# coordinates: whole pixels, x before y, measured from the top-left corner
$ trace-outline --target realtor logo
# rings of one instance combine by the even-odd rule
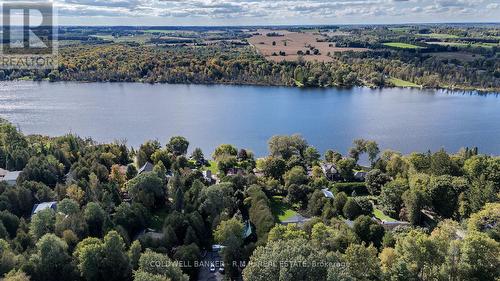
[[[0,69],[44,69],[56,67],[55,59],[57,55],[56,32],[57,28],[54,23],[55,17],[55,10],[52,2],[25,2],[11,1],[0,3],[2,22],[0,37]]]

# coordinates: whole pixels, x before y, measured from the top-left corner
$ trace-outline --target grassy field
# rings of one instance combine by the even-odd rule
[[[420,85],[418,85],[414,83],[407,81],[392,77],[388,80],[397,87],[411,87],[420,88]]]
[[[423,47],[418,46],[410,44],[398,42],[389,42],[387,43],[383,43],[383,45],[390,47],[396,48],[407,49],[423,49]]]
[[[271,199],[271,210],[276,219],[281,222],[282,221],[292,217],[296,215],[298,213],[297,212],[293,210],[291,206],[283,201],[284,198],[281,196],[273,196]]]
[[[456,42],[428,42],[428,44],[435,44],[445,46],[465,47],[474,47],[491,48],[495,46],[499,46],[499,44],[495,43],[474,43]]]
[[[459,36],[454,35],[450,34],[432,33],[428,34],[417,34],[420,36],[429,38],[442,39],[450,39],[459,38]]]
[[[389,222],[393,222],[396,221],[396,220],[384,214],[381,210],[377,209],[374,209],[373,214],[375,217],[383,221]]]

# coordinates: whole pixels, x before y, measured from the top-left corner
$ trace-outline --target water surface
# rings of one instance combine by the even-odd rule
[[[404,89],[371,89],[365,88],[343,89],[303,89],[279,87],[183,85],[124,83],[67,83],[23,82],[0,82],[0,116],[9,120],[27,134],[42,134],[57,136],[70,132],[102,142],[126,139],[128,144],[136,147],[147,139],[157,139],[164,143],[173,135],[184,135],[191,143],[190,148],[201,147],[207,156],[221,143],[229,143],[250,149],[260,156],[267,154],[267,141],[272,135],[300,133],[322,152],[331,148],[345,153],[355,138],[373,139],[378,142],[382,149],[389,148],[405,152],[435,150],[443,147],[449,151],[456,151],[463,146],[478,146],[483,153],[500,154],[500,96],[492,94],[486,96],[430,90]]]

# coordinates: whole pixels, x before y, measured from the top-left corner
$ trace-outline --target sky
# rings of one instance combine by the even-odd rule
[[[400,23],[468,22],[500,22],[500,0],[53,0],[58,10],[58,24],[63,25],[242,25],[298,25],[321,24],[375,24]]]

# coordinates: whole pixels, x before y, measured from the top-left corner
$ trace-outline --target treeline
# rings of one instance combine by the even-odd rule
[[[120,142],[101,144],[72,135],[57,137],[25,136],[4,120],[0,121],[0,168],[21,171],[16,182],[0,182],[0,274],[6,281],[81,280],[196,280],[200,269],[195,263],[203,260],[214,244],[221,244],[226,277],[251,280],[496,280],[500,274],[500,236],[499,224],[500,158],[479,154],[477,149],[464,149],[453,155],[443,151],[404,155],[394,151],[381,151],[375,142],[361,139],[354,142],[347,156],[330,149],[323,156],[301,136],[274,136],[268,142],[269,156],[256,160],[251,151],[223,143],[213,151],[210,162],[198,147],[188,157],[189,141],[180,136],[172,137],[163,145],[158,141],[147,141],[135,150]],[[390,220],[399,220],[400,227],[388,228],[380,219],[381,214]],[[303,220],[286,226],[283,221],[292,212]],[[370,167],[361,166],[357,162],[364,153],[369,157]],[[43,208],[36,211],[35,204],[56,202]]]
[[[476,60],[468,62],[456,60],[442,59],[427,55],[408,51],[376,51],[359,54],[347,53],[336,55],[333,61],[328,63],[314,62],[286,62],[276,63],[268,61],[258,54],[250,47],[209,46],[185,47],[156,47],[117,45],[89,46],[62,48],[58,69],[41,71],[13,70],[0,70],[0,80],[12,80],[26,77],[36,80],[47,79],[51,81],[95,81],[120,82],[177,83],[275,85],[317,87],[387,86],[391,85],[388,79],[394,77],[413,82],[428,88],[445,88],[496,91],[500,89],[499,60],[493,56],[479,56]]]

